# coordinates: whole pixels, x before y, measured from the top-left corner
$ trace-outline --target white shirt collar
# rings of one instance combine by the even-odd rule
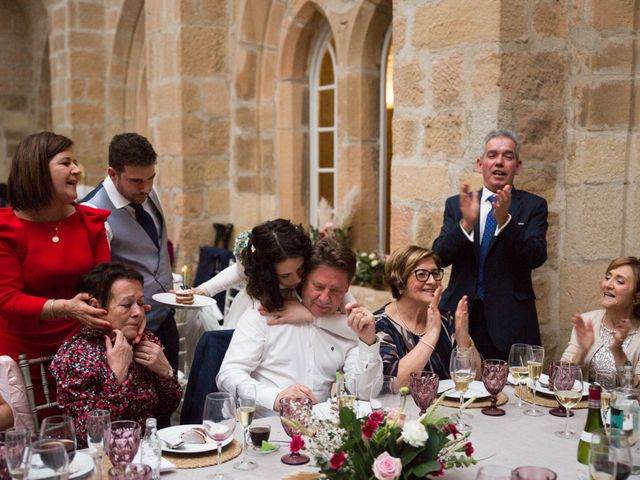
[[[487,188],[483,186],[482,191],[481,200],[481,204],[483,204],[487,201],[490,196],[495,195],[495,192],[493,192]]]
[[[107,175],[103,183],[105,190],[111,201],[116,209],[119,209],[128,206],[130,202],[118,191],[116,187],[111,178]]]

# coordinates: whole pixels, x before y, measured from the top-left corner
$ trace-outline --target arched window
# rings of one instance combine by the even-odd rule
[[[327,31],[320,39],[311,61],[310,84],[310,195],[309,203],[310,213],[310,224],[318,227],[318,209],[319,201],[323,198],[328,202],[332,209],[336,207],[338,188],[337,170],[338,166],[337,147],[337,94],[335,68],[336,64],[335,45],[331,32]]]
[[[379,251],[389,253],[390,237],[390,180],[392,153],[392,121],[394,108],[393,85],[393,64],[392,29],[389,28],[384,38],[381,55],[380,94],[380,110],[379,114],[380,124],[380,151],[378,179],[378,247]]]

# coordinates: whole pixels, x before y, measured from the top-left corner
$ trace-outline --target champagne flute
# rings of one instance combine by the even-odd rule
[[[50,439],[41,439],[31,444],[31,458],[29,466],[29,478],[39,479],[42,478],[58,480],[59,479],[63,480],[68,478],[69,470],[69,460],[65,444],[58,440]]]
[[[555,432],[555,435],[561,438],[570,439],[578,438],[577,432],[569,430],[569,426],[570,410],[582,399],[583,385],[582,372],[580,366],[569,363],[560,363],[555,366],[551,382],[554,394],[557,400],[566,409],[566,421],[564,430]]]
[[[591,443],[589,450],[589,463],[588,467],[589,471],[589,478],[592,480],[617,480],[617,452],[608,445],[598,444]]]
[[[258,465],[254,462],[250,461],[248,457],[247,440],[248,429],[252,422],[255,413],[256,405],[256,388],[254,384],[238,384],[236,391],[237,397],[237,411],[239,422],[243,429],[243,457],[240,463],[233,465],[236,470],[251,470],[257,468]]]
[[[544,348],[541,346],[537,346],[529,345],[527,349],[527,364],[529,377],[533,382],[533,402],[531,408],[524,411],[525,414],[531,416],[541,416],[545,414],[540,410],[536,409],[536,400],[537,382],[542,372],[544,357]]]
[[[455,390],[459,393],[460,405],[458,419],[456,426],[459,431],[463,432],[471,430],[471,426],[464,423],[464,415],[463,411],[464,397],[469,385],[475,377],[476,372],[475,357],[470,350],[462,352],[455,348],[451,355],[450,362],[450,374],[455,386]]]
[[[90,411],[87,415],[86,426],[88,447],[97,452],[100,459],[102,458],[104,450],[104,436],[105,432],[109,427],[111,423],[110,416],[110,412],[107,410],[97,409]]]
[[[527,349],[530,345],[519,343],[511,345],[508,362],[510,372],[516,384],[516,390],[518,390],[518,400],[517,407],[520,408],[526,405],[522,400],[522,386],[526,383],[529,373],[527,363]]]
[[[219,467],[221,463],[221,455],[222,443],[232,435],[235,429],[236,423],[236,411],[234,399],[229,393],[223,392],[215,392],[207,395],[205,402],[203,414],[203,427],[208,436],[217,444],[217,466]],[[213,480],[223,480],[229,478],[222,473],[218,473]]]
[[[31,454],[30,443],[31,445],[31,433],[30,429],[22,427],[14,427],[5,431],[5,458],[7,467],[9,474],[13,480],[24,480],[28,474]]]
[[[55,415],[45,418],[43,421],[40,432],[40,439],[52,439],[60,441],[65,447],[68,457],[69,463],[71,464],[75,456],[77,444],[74,425],[72,417],[63,415]]]
[[[597,369],[594,381],[602,387],[601,400],[601,411],[603,419],[603,423],[607,425],[610,423],[607,421],[610,405],[611,394],[617,386],[617,374],[613,371],[602,369]]]
[[[632,474],[633,460],[629,436],[622,430],[613,428],[611,429],[598,429],[592,433],[591,446],[596,445],[606,446],[611,451],[615,451],[616,463],[616,467],[615,480],[625,480]]]

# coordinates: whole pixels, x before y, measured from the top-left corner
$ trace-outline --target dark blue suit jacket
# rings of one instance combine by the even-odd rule
[[[508,352],[512,343],[541,344],[533,289],[531,279],[531,271],[544,263],[547,258],[546,234],[548,225],[547,220],[548,209],[546,200],[536,195],[513,188],[510,209],[511,221],[493,240],[485,262],[484,299],[487,326],[494,345],[504,352]],[[470,301],[476,298],[479,256],[479,220],[474,227],[474,243],[470,242],[459,225],[462,217],[459,206],[459,195],[446,199],[443,224],[440,234],[433,244],[433,250],[440,256],[443,268],[452,265],[450,281],[442,297],[440,308],[454,312],[462,295],[467,295]]]

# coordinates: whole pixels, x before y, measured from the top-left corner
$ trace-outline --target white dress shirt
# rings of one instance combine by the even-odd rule
[[[345,329],[339,324],[346,324],[346,316],[339,314],[322,318],[309,325],[282,325],[268,326],[265,318],[256,309],[249,309],[239,321],[217,377],[218,388],[234,395],[238,384],[249,382],[256,384],[256,416],[274,415],[274,402],[280,392],[292,384],[302,384],[311,389],[319,402],[327,401],[337,371],[342,370],[346,381],[355,379],[358,398],[369,399],[372,386],[382,383],[382,362],[379,352],[379,341],[370,346],[359,340],[355,335],[343,336]]]

